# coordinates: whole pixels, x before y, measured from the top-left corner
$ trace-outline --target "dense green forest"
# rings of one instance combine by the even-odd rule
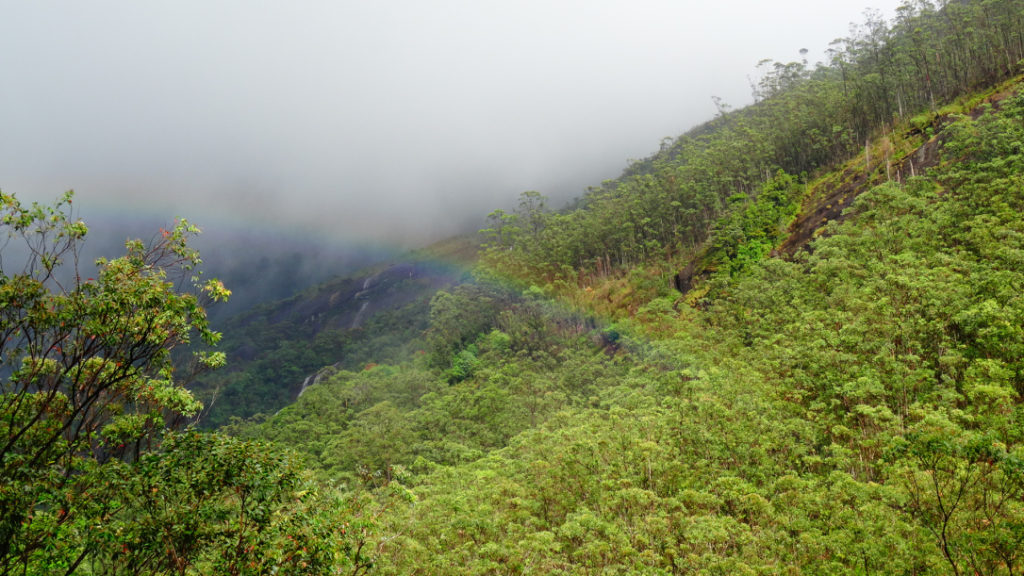
[[[309,327],[301,298],[241,317],[227,358],[250,346],[310,357],[283,381],[270,382],[269,363],[234,372],[236,390],[291,385],[310,369],[322,376],[286,408],[258,402],[214,433],[179,425],[202,415],[177,358],[196,340],[218,344],[204,311],[228,289],[198,274],[187,222],[165,233],[154,247],[130,242],[127,257],[102,263],[97,277],[64,282],[54,273],[86,230],[69,216],[70,197],[55,207],[26,207],[4,194],[1,224],[31,247],[23,269],[5,252],[0,285],[3,395],[0,405],[0,574],[1018,574],[1024,566],[1024,72],[1024,1],[906,2],[891,24],[871,15],[850,37],[834,42],[826,65],[765,63],[753,106],[722,113],[556,212],[538,192],[525,192],[516,211],[491,213],[473,269],[424,299],[419,290],[379,318],[383,357],[372,359],[372,337]],[[193,346],[197,383],[225,359],[210,348]],[[306,295],[328,300],[353,278]],[[275,314],[297,333],[272,334]],[[352,363],[330,355],[354,349]]]

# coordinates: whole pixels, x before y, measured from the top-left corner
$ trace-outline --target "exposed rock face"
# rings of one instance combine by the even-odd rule
[[[842,170],[838,185],[825,186],[820,185],[808,194],[799,213],[788,229],[788,235],[779,247],[771,253],[772,257],[789,257],[801,250],[805,250],[813,239],[817,237],[829,222],[840,222],[846,218],[844,212],[860,194],[890,179],[901,182],[915,175],[921,175],[928,169],[938,165],[940,158],[940,150],[947,136],[940,131],[936,136],[928,140],[915,150],[898,160],[881,158],[876,160],[871,170],[865,170],[863,164],[850,164]],[[700,279],[709,275],[702,262],[703,252],[674,277],[675,288],[684,294],[690,291]],[[935,121],[934,128],[941,130],[948,121],[940,118]]]
[[[892,161],[889,169],[882,169],[869,173],[861,166],[847,168],[843,173],[840,185],[827,189],[814,190],[805,202],[800,213],[790,227],[788,236],[779,248],[778,253],[784,256],[790,256],[803,249],[820,233],[820,229],[830,222],[839,222],[845,219],[843,212],[848,208],[856,197],[875,186],[882,184],[889,178],[901,182],[915,175],[921,175],[928,169],[937,165],[939,161],[939,151],[945,138],[942,133],[926,142],[913,152],[898,160]]]
[[[936,116],[928,126],[936,134],[923,143],[915,150],[898,159],[889,159],[890,163],[885,169],[873,170],[871,176],[860,166],[848,168],[843,172],[841,184],[828,190],[814,190],[806,201],[800,213],[789,229],[789,236],[780,247],[778,253],[784,257],[789,256],[804,248],[819,234],[819,230],[830,221],[842,221],[845,217],[843,212],[858,195],[890,179],[900,182],[912,177],[922,175],[929,169],[938,165],[941,161],[940,152],[948,136],[943,130],[956,119],[950,116]],[[1007,90],[988,97],[970,112],[969,116],[975,120],[985,113],[999,110],[1004,99],[1015,94],[1014,90]],[[925,129],[915,128],[908,131],[907,136],[923,135]],[[879,159],[875,162],[885,163],[886,159]]]
[[[695,274],[695,262],[691,261],[685,268],[674,277],[674,284],[676,289],[683,294],[687,293],[692,288]]]
[[[271,324],[284,323],[299,323],[309,328],[313,334],[326,329],[356,329],[363,325],[376,311],[397,308],[456,283],[463,273],[455,266],[438,264],[430,262],[399,263],[383,269],[367,277],[343,278],[331,281],[291,298],[236,317],[232,329],[240,329],[250,322],[265,319]]]
[[[337,364],[325,367],[306,377],[301,386],[296,398],[302,396],[309,387],[317,385],[324,377],[328,377],[337,372]]]

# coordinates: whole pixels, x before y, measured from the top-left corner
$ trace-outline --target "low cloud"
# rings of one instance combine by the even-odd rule
[[[335,243],[367,239],[412,246],[471,226],[493,208],[513,206],[517,193],[531,188],[563,201],[620,172],[629,159],[650,155],[663,137],[676,135],[713,115],[712,95],[739,107],[750,99],[749,79],[759,59],[796,60],[802,47],[811,49],[812,63],[864,8],[807,0],[769,3],[733,0],[702,4],[662,1],[577,2],[448,0],[432,2],[181,2],[164,3],[42,1],[9,5],[0,24],[0,134],[0,187],[23,198],[45,200],[73,187],[87,209],[139,218],[188,216],[195,221],[249,228],[300,229]],[[875,2],[889,16],[898,1]]]

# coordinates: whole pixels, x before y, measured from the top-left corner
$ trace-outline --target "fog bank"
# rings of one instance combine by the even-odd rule
[[[296,229],[337,243],[366,239],[410,246],[472,226],[493,208],[511,206],[517,193],[530,188],[563,200],[618,174],[629,159],[650,155],[663,137],[676,135],[713,116],[712,95],[738,107],[750,101],[750,78],[759,59],[796,60],[806,47],[813,65],[833,39],[847,34],[849,21],[861,21],[864,6],[848,2],[723,0],[711,3],[656,1],[549,1],[496,2],[473,0],[358,2],[180,1],[159,3],[45,1],[4,3],[0,20],[0,187],[25,199],[47,200],[73,187],[81,205],[131,218],[187,216],[205,226],[228,221],[247,230]],[[891,17],[897,0],[874,0],[872,4]]]

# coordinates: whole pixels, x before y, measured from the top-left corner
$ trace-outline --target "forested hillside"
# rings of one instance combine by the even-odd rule
[[[476,259],[476,245],[471,237],[455,237],[425,249],[404,255],[400,261],[320,284],[286,300],[262,304],[228,319],[223,325],[226,336],[219,348],[231,356],[232,362],[223,370],[205,373],[189,387],[206,405],[199,422],[206,428],[215,428],[235,418],[275,412],[296,399],[309,385],[334,369],[358,369],[368,364],[399,362],[420,348],[420,337],[428,325],[429,301],[434,292],[462,281],[466,268]]]
[[[1024,389],[1024,303],[1022,299],[1024,100],[1015,81],[998,90],[971,115],[944,118],[938,164],[917,177],[857,189],[842,217],[791,257],[746,258],[711,241],[705,257],[715,269],[683,298],[662,294],[596,331],[564,302],[546,300],[536,285],[519,296],[505,295],[485,282],[435,296],[429,361],[334,376],[273,419],[234,431],[298,448],[321,477],[369,487],[400,482],[418,499],[385,520],[379,569],[385,573],[979,573],[1016,573],[1024,543],[1024,477],[1020,396]],[[811,192],[842,174],[839,170],[801,187],[785,176],[765,183],[766,195],[719,221],[782,243],[777,208],[792,186]],[[650,275],[608,273],[581,286],[576,300],[602,309],[648,297]],[[440,330],[454,309],[464,334]]]
[[[490,214],[478,261],[461,281],[435,292],[422,316],[383,316],[415,333],[415,340],[389,347],[384,362],[334,365],[279,413],[232,421],[214,434],[164,432],[163,420],[117,418],[98,447],[83,439],[62,457],[25,456],[25,445],[62,417],[58,401],[31,420],[5,388],[4,424],[15,449],[3,453],[7,483],[0,490],[0,570],[13,573],[81,573],[627,574],[1018,574],[1024,565],[1024,89],[1024,2],[1017,0],[907,2],[891,24],[871,16],[851,37],[835,42],[827,65],[766,63],[754,105],[719,115],[556,212],[539,192],[524,192],[517,210]],[[299,351],[307,341],[258,333],[247,345]],[[169,412],[196,414],[195,403],[162,403]],[[240,325],[273,326],[257,313]],[[306,310],[301,299],[274,310]]]

